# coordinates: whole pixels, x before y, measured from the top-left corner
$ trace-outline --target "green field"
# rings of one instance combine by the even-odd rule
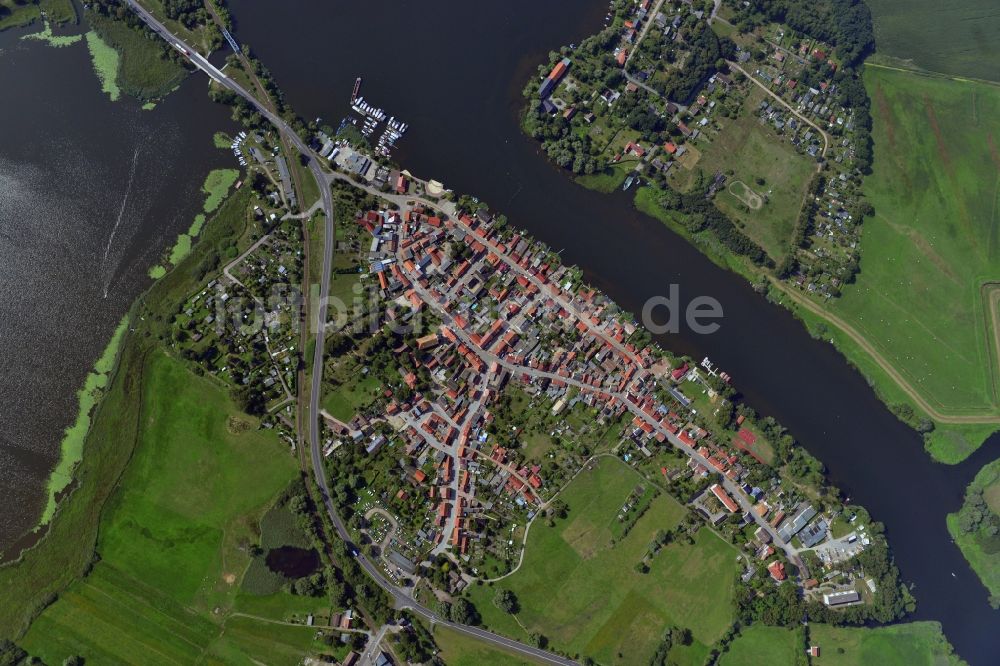
[[[905,61],[910,65],[923,69],[958,76],[964,76],[996,81],[1000,79],[1000,8],[994,0],[950,0],[946,3],[929,0],[867,0],[874,19],[878,53]]]
[[[715,199],[716,206],[732,219],[776,261],[785,255],[804,198],[806,187],[816,168],[816,162],[807,155],[800,154],[788,140],[777,135],[773,128],[762,125],[755,113],[764,94],[755,88],[744,103],[740,116],[732,120],[722,120],[725,127],[712,141],[699,141],[700,158],[691,170],[683,167],[672,170],[671,182],[684,192],[690,188],[699,170],[709,179],[718,171],[727,175],[727,187],[718,193]]]
[[[194,376],[185,364],[159,351],[152,351],[144,375],[138,441],[135,454],[103,516],[98,551],[102,560],[92,573],[74,585],[34,623],[23,641],[28,649],[53,664],[74,653],[96,661],[120,659],[139,650],[155,662],[191,661],[214,645],[220,629],[210,618],[211,612],[229,609],[238,588],[236,584],[250,560],[245,546],[254,541],[259,516],[268,502],[293,478],[297,466],[273,434],[237,426],[248,417],[237,412],[223,389],[209,380]],[[228,621],[222,646],[228,651],[253,646],[257,639],[230,630]],[[295,646],[303,642],[298,635],[289,638]]]
[[[722,655],[719,662],[720,666],[754,666],[761,664],[793,666],[797,663],[805,661],[804,635],[801,628],[792,629],[755,624],[742,630],[741,634],[730,646],[728,651]]]
[[[521,608],[516,620],[493,606],[494,587],[474,586],[469,594],[488,626],[517,638],[525,638],[525,629],[543,634],[554,647],[572,654],[587,655],[604,664],[645,663],[655,651],[664,630],[671,625],[691,629],[694,644],[673,650],[670,657],[685,663],[700,663],[733,620],[732,597],[736,569],[735,550],[706,528],[699,531],[693,547],[679,542],[664,548],[652,561],[647,575],[634,570],[657,530],[672,528],[683,516],[683,508],[665,495],[658,497],[625,538],[613,544],[611,540],[618,523],[617,514],[626,498],[644,480],[616,459],[603,458],[573,481],[561,496],[569,508],[569,517],[550,527],[538,520],[531,528],[524,563],[516,573],[497,584],[515,593]]]
[[[864,224],[861,267],[856,285],[848,285],[843,296],[830,304],[830,311],[847,322],[870,342],[934,408],[949,416],[992,417],[997,414],[995,339],[981,286],[999,275],[997,208],[1000,192],[1000,162],[996,141],[1000,139],[1000,88],[982,84],[953,81],[869,66],[864,78],[873,100],[875,155],[874,174],[865,180],[865,191],[877,214]],[[934,455],[953,462],[967,456],[979,443],[960,436],[940,439]],[[861,350],[848,346],[842,350],[867,373]],[[972,435],[988,434],[989,427],[974,427]],[[875,373],[876,386],[882,391],[886,383]]]
[[[947,523],[949,531],[965,557],[988,590],[994,603],[1000,604],[1000,537],[987,535],[982,529],[969,533],[964,532],[960,529],[959,512],[948,514]],[[1000,515],[1000,459],[983,467],[969,486],[969,490],[981,490],[989,510]]]
[[[447,666],[523,666],[527,664],[542,663],[495,648],[488,644],[442,626],[437,626],[434,631],[433,637],[441,652],[439,656]]]
[[[636,160],[626,160],[608,167],[601,173],[577,176],[575,179],[578,184],[593,190],[604,193],[611,193],[621,188],[629,173],[635,169]]]
[[[231,424],[249,420],[235,409],[224,390],[207,379],[194,376],[183,363],[161,353],[152,354],[138,450],[104,519],[98,549],[103,559],[164,592],[184,604],[210,608],[233,587],[222,580],[227,575],[239,575],[249,559],[236,548],[239,538],[250,539],[257,512],[292,479],[297,466],[272,433],[251,429],[241,432]]]
[[[866,666],[873,663],[882,666],[943,666],[965,663],[952,654],[952,648],[942,633],[940,624],[933,622],[915,622],[905,624],[875,628],[854,628],[815,624],[810,625],[810,644],[820,646],[820,656],[812,659],[812,666]]]

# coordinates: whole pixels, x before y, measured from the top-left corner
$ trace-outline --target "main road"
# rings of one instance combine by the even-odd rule
[[[315,353],[313,357],[309,412],[309,436],[314,476],[329,516],[340,538],[350,544],[350,535],[336,509],[330,495],[320,450],[320,436],[319,399],[321,392],[325,337],[334,241],[334,212],[329,177],[323,170],[319,160],[301,137],[279,116],[270,111],[255,97],[213,65],[193,48],[167,29],[162,23],[135,0],[126,0],[129,6],[151,29],[184,55],[196,67],[207,74],[216,83],[245,99],[305,156],[308,166],[320,189],[325,220],[325,235],[319,305],[317,309]],[[365,555],[358,550],[355,559],[370,577],[391,596],[397,609],[411,611],[434,624],[438,624],[545,663],[573,666],[576,662],[549,652],[493,633],[473,626],[455,623],[440,617],[432,611],[418,603],[402,588],[391,583]]]

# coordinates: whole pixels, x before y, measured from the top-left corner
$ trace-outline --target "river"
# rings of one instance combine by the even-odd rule
[[[208,100],[204,80],[192,78],[153,111],[143,111],[133,99],[113,102],[101,91],[84,42],[58,49],[20,36],[37,28],[0,32],[0,78],[6,95],[0,109],[0,344],[0,495],[5,501],[0,516],[0,550],[36,524],[45,502],[46,482],[59,457],[62,432],[77,418],[77,392],[130,304],[149,283],[146,271],[188,226],[204,199],[198,192],[209,168],[236,165],[231,153],[213,148],[212,132],[231,128],[228,110]]]
[[[959,654],[974,664],[992,664],[1000,653],[999,614],[987,605],[987,593],[946,533],[945,515],[959,508],[965,486],[982,465],[1000,455],[996,435],[965,463],[951,467],[931,462],[918,435],[887,411],[864,380],[830,345],[813,339],[791,314],[754,293],[744,279],[721,269],[658,222],[635,211],[627,194],[601,195],[576,186],[565,173],[549,165],[535,143],[520,133],[517,122],[523,84],[549,51],[594,33],[604,19],[604,3],[515,1],[500,3],[475,3],[445,0],[372,4],[285,0],[279,8],[253,0],[228,0],[237,24],[236,37],[252,45],[298,112],[308,118],[319,116],[335,126],[346,112],[355,77],[363,75],[363,96],[411,125],[394,158],[417,175],[440,180],[456,191],[478,195],[518,225],[561,252],[565,261],[583,267],[588,280],[635,313],[650,296],[666,294],[669,284],[678,283],[683,301],[705,294],[719,299],[726,313],[720,329],[710,336],[687,332],[660,338],[663,346],[699,359],[707,355],[730,374],[750,405],[782,422],[806,448],[828,466],[832,482],[885,523],[900,571],[914,586],[919,609],[910,619],[940,620]]]

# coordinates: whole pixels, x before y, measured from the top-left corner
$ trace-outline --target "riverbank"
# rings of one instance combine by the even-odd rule
[[[955,465],[970,456],[1000,425],[1000,355],[992,285],[982,282],[994,269],[993,250],[974,241],[990,234],[979,227],[989,218],[990,184],[977,185],[975,164],[991,162],[980,136],[994,131],[1000,88],[983,83],[917,77],[913,73],[875,68],[841,78],[838,84],[856,98],[851,109],[832,99],[826,131],[802,115],[805,102],[787,101],[785,87],[767,82],[799,79],[811,86],[829,74],[814,64],[789,73],[780,36],[752,33],[730,35],[749,57],[757,39],[773,40],[778,57],[754,56],[755,77],[744,104],[731,94],[746,83],[748,63],[712,78],[697,99],[670,105],[657,117],[643,114],[641,100],[658,109],[666,100],[645,92],[631,79],[601,69],[599,60],[630,27],[617,9],[609,27],[550,58],[550,62],[525,87],[520,129],[541,142],[548,159],[576,174],[588,165],[582,156],[611,164],[594,175],[575,175],[577,184],[610,194],[628,174],[644,183],[634,194],[634,205],[690,242],[717,265],[747,278],[758,292],[789,308],[817,338],[831,341],[898,418],[923,435],[926,450],[935,460]],[[866,118],[869,95],[874,101],[874,173],[860,181],[858,168],[848,168],[856,149],[839,150],[857,137],[843,129]],[[785,192],[790,160],[798,166],[796,183],[805,183],[812,167],[800,152],[803,138],[790,129],[797,118],[822,135],[817,181]],[[703,189],[732,224],[716,224],[691,207],[686,194]],[[929,201],[913,187],[931,178],[945,198]],[[642,61],[644,44],[614,51]],[[943,235],[937,221],[957,216],[962,222]],[[748,238],[764,249],[773,262],[758,261]],[[648,62],[643,71],[652,82],[664,73]],[[743,200],[718,182],[741,184]],[[774,159],[763,159],[761,145],[773,148]],[[798,152],[784,138],[794,134]],[[944,145],[949,159],[935,159]],[[964,120],[938,124],[937,117]],[[964,93],[976,100],[970,111]],[[924,103],[910,91],[919,87]]]
[[[128,318],[124,317],[116,328],[107,347],[95,364],[93,371],[87,376],[83,388],[78,392],[79,402],[79,413],[74,423],[66,432],[60,447],[60,455],[59,462],[51,474],[47,488],[47,502],[39,523],[40,527],[48,524],[55,512],[58,497],[72,482],[74,469],[81,459],[85,440],[91,426],[93,411],[102,398],[116,364],[120,346],[128,326]]]
[[[960,511],[947,515],[948,531],[989,593],[989,601],[994,608],[1000,608],[1000,459],[983,467],[967,489],[963,506]]]
[[[186,233],[179,234],[174,244],[164,255],[164,261],[150,268],[148,273],[150,277],[157,279],[163,277],[170,266],[177,266],[190,252],[194,241],[200,233],[206,221],[206,216],[214,212],[219,206],[239,177],[239,171],[235,169],[216,169],[209,172],[201,189],[206,196],[202,208],[202,212],[196,215]],[[219,148],[217,140],[214,144]]]

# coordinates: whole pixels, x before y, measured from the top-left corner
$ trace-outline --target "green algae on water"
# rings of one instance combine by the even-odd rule
[[[226,149],[230,148],[233,142],[229,135],[224,132],[219,131],[214,134],[213,139],[213,143],[216,148],[222,149]]]
[[[74,35],[54,35],[50,23],[45,21],[43,30],[39,32],[25,35],[20,38],[24,40],[34,40],[43,41],[53,47],[60,48],[72,45],[78,42],[84,37],[80,34]]]
[[[91,423],[93,409],[99,401],[108,382],[123,338],[128,325],[128,318],[126,314],[116,328],[109,343],[85,380],[83,388],[78,392],[79,409],[76,421],[64,432],[59,462],[49,477],[47,492],[47,503],[40,521],[40,525],[48,524],[55,512],[57,496],[71,484],[73,470],[82,458],[84,442]]]
[[[91,29],[85,36],[95,72],[101,83],[102,91],[109,95],[111,101],[117,101],[120,97],[121,91],[117,83],[117,78],[120,62],[120,57],[117,51],[102,40],[96,32]]]
[[[202,187],[202,191],[206,194],[206,199],[203,205],[203,212],[196,215],[187,232],[178,235],[177,239],[169,254],[168,261],[171,265],[176,265],[189,254],[194,240],[200,233],[206,221],[206,214],[213,212],[219,207],[226,196],[230,188],[236,181],[239,175],[239,171],[232,169],[216,169],[209,172]],[[161,274],[153,277],[163,277]]]

